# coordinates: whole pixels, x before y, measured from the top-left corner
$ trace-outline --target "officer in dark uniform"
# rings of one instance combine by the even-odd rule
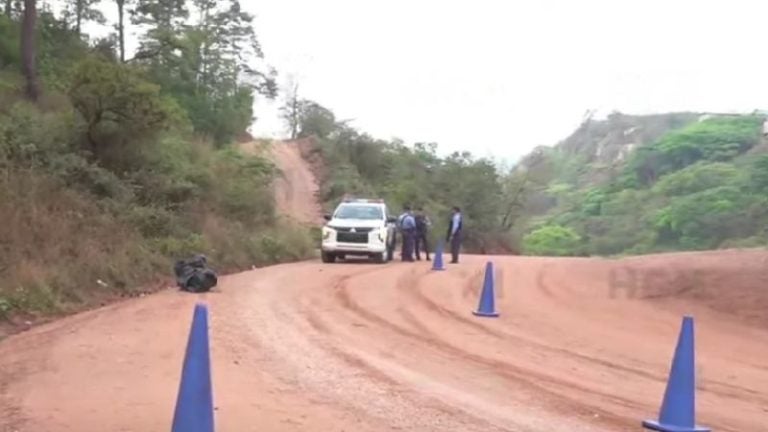
[[[428,228],[431,224],[431,222],[427,216],[423,213],[423,208],[419,207],[415,217],[416,228],[415,249],[416,260],[421,260],[420,253],[422,249],[426,255],[426,260],[430,261],[427,237]]]
[[[411,211],[410,207],[406,206],[405,211],[398,219],[398,223],[401,233],[402,243],[401,260],[409,262],[413,262],[414,260],[413,254],[414,250],[414,245],[416,234],[416,224],[415,219]]]
[[[449,263],[458,263],[459,254],[462,240],[462,224],[463,226],[462,216],[459,207],[453,207],[451,218],[448,225],[448,229],[445,242],[450,243],[451,249],[452,259]]]

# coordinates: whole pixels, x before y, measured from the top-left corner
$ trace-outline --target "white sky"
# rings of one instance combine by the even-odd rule
[[[334,111],[339,118],[354,118],[353,125],[380,138],[398,137],[409,143],[416,141],[436,141],[441,151],[468,150],[477,155],[516,159],[538,145],[550,145],[567,136],[580,122],[586,110],[595,108],[604,114],[615,109],[629,114],[686,110],[709,111],[750,111],[768,106],[768,1],[714,0],[543,0],[529,1],[453,0],[391,0],[384,2],[353,0],[241,0],[245,8],[256,15],[256,31],[269,62],[281,75],[281,84],[289,73],[298,77],[301,96],[315,100]],[[283,127],[275,113],[279,102],[257,101],[254,134],[262,136],[284,136]]]

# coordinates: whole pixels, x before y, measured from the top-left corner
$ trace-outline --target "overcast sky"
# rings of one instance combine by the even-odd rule
[[[245,8],[256,14],[256,30],[269,63],[281,73],[281,82],[289,73],[298,77],[301,95],[332,109],[339,118],[354,118],[353,125],[382,138],[399,137],[407,142],[435,140],[443,151],[469,150],[477,155],[516,159],[538,145],[550,145],[565,137],[578,125],[587,109],[641,113],[681,110],[722,111],[749,111],[768,107],[768,1],[646,0],[642,1],[563,0],[509,1],[495,0],[390,0],[383,2],[352,0],[241,0]],[[258,101],[253,134],[265,136],[283,136],[283,126],[275,115],[279,102]]]

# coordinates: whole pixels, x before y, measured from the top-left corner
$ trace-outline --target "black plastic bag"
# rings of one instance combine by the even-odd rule
[[[217,275],[215,271],[210,268],[204,255],[197,255],[189,260],[180,260],[175,263],[174,268],[178,287],[184,291],[197,293],[202,292],[206,292],[217,285]]]

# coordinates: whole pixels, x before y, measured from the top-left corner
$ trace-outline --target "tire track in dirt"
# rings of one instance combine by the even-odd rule
[[[460,411],[460,417],[467,417],[466,423],[472,425],[472,430],[506,430],[514,431],[531,429],[529,423],[519,423],[504,410],[504,414],[494,412],[492,418],[499,417],[491,423],[488,410],[483,410],[482,403],[477,401],[471,394],[458,398],[467,402],[463,403],[454,401],[452,404],[427,396],[421,386],[415,387],[414,382],[406,380],[407,382],[395,381],[398,388],[406,390],[413,395],[419,395],[419,403],[424,404],[424,397],[428,398],[426,402],[427,405],[455,418]],[[361,362],[365,364],[364,369],[368,370],[374,369],[376,375],[380,377],[383,375],[389,378],[380,378],[391,384],[393,379],[385,371],[367,363],[373,358],[364,358],[359,354],[350,354],[349,349],[341,355],[346,358],[353,357],[352,362],[359,366]],[[400,276],[395,285],[404,287],[413,286],[423,275],[413,271],[409,271]],[[346,293],[349,289],[349,283],[354,278],[342,278],[333,286],[336,293]],[[423,378],[431,379],[415,370],[410,373],[415,377],[419,375]],[[341,305],[346,311],[350,309],[343,301]],[[475,412],[471,410],[472,405],[478,408],[480,412]],[[379,320],[365,320],[376,325]],[[431,380],[433,384],[440,386],[438,381]],[[441,357],[445,356],[437,349],[434,353],[440,353]],[[376,332],[377,337],[382,337],[381,332]],[[376,330],[386,330],[377,326]],[[468,430],[466,425],[463,430]],[[353,316],[359,316],[356,312]],[[413,350],[408,351],[416,354]],[[348,345],[340,343],[341,346]],[[420,391],[416,392],[417,387]],[[318,319],[317,315],[314,319]],[[327,328],[323,323],[323,327]]]
[[[664,384],[667,378],[666,374],[655,374],[648,371],[626,366],[533,341],[502,331],[491,329],[437,303],[425,295],[423,291],[410,289],[403,292],[410,296],[406,304],[419,303],[427,309],[443,318],[460,323],[498,340],[511,339],[522,345],[544,351],[556,358],[571,358],[585,363],[603,367],[608,371],[621,371],[634,376]],[[570,380],[566,381],[550,375],[535,373],[528,368],[528,375],[535,376],[535,383],[543,382],[551,385],[558,394],[568,394],[574,389],[587,394],[637,412],[653,412],[658,408],[654,405],[643,404],[627,398],[580,385]],[[750,399],[760,401],[766,400],[757,391],[712,380],[699,384],[698,389],[738,402]],[[417,326],[426,334],[439,338],[438,334],[428,329],[415,315],[403,312],[402,314],[412,325]],[[477,286],[477,275],[468,280],[469,286]],[[739,430],[720,426],[718,430],[737,432]],[[485,363],[489,359],[484,358],[474,360]],[[464,284],[463,294],[470,289]],[[554,297],[554,290],[546,289]],[[537,275],[536,281],[545,280]],[[495,361],[491,359],[492,364],[499,365]],[[597,412],[597,407],[589,404]],[[500,368],[509,363],[503,362]],[[595,370],[587,365],[586,369]],[[475,298],[478,293],[476,288]]]
[[[436,425],[442,425],[442,430],[503,431],[492,425],[483,423],[482,419],[471,417],[456,411],[436,400],[403,386],[400,382],[379,370],[342,343],[337,342],[323,316],[336,316],[328,310],[326,314],[320,312],[328,305],[322,301],[323,297],[355,277],[367,276],[390,269],[378,267],[349,274],[334,276],[328,285],[312,291],[310,296],[302,297],[309,291],[298,291],[290,296],[297,302],[298,307],[294,309],[285,308],[283,301],[268,308],[279,317],[279,321],[283,323],[280,337],[296,349],[301,348],[301,355],[293,354],[294,360],[301,358],[293,367],[301,381],[289,382],[293,387],[297,385],[320,398],[334,396],[335,405],[341,405],[363,417],[375,418],[377,422],[388,424],[397,429],[408,429],[422,425],[421,430],[431,430]],[[326,379],[317,380],[311,375],[302,374],[305,362],[307,368],[320,363],[326,372],[320,375],[339,374],[336,390],[332,391],[329,385],[321,385]],[[351,399],[340,396],[349,394],[352,387],[359,396],[363,390],[369,396]],[[396,419],[384,413],[399,413]],[[278,359],[286,355],[277,353]]]
[[[250,351],[250,358],[258,357],[263,368],[261,372],[280,384],[265,388],[268,394],[282,399],[286,393],[292,398],[303,402],[301,406],[294,408],[290,403],[285,406],[283,424],[295,431],[318,430],[340,430],[339,421],[348,425],[353,423],[358,430],[365,431],[376,430],[378,421],[371,422],[370,411],[360,404],[353,403],[341,396],[348,381],[358,381],[361,377],[356,375],[339,377],[340,370],[348,370],[348,363],[330,356],[317,354],[323,345],[313,333],[303,323],[307,321],[302,316],[302,292],[289,282],[283,282],[280,290],[264,289],[257,298],[254,293],[243,299],[239,303],[259,304],[256,308],[233,311],[240,317],[239,321],[252,329],[248,341],[238,340],[239,345],[247,344],[246,350]],[[335,416],[336,427],[329,428],[327,423],[320,424],[312,423],[312,418],[301,412],[310,408],[315,416],[327,420],[327,416]],[[347,276],[335,274],[318,278],[318,285],[309,288],[323,289],[322,278],[329,278],[329,283]],[[335,391],[329,391],[332,382],[339,382]],[[354,272],[360,274],[371,272],[370,268]],[[281,432],[289,429],[281,428],[271,430]],[[234,430],[241,430],[242,424]],[[315,371],[328,371],[319,374]]]
[[[425,295],[423,291],[418,289],[408,289],[405,293],[415,301],[442,318],[446,318],[499,340],[512,343],[517,346],[523,346],[545,352],[549,355],[556,354],[563,357],[568,357],[588,363],[625,371],[635,371],[610,362],[583,355],[563,349],[557,348],[520,337],[511,333],[495,330],[462,315],[437,303]],[[631,400],[583,386],[574,382],[558,379],[554,376],[536,372],[536,381],[541,381],[551,385],[560,387],[564,386],[614,402],[628,408],[639,409],[648,409],[649,407],[640,405]],[[415,316],[407,313],[408,320],[420,328],[426,334],[438,339],[439,335],[432,331]],[[486,357],[473,356],[484,363],[490,362],[498,366],[512,366],[511,364]],[[476,285],[474,276],[467,285],[471,286]],[[600,410],[594,406],[589,406],[593,410]],[[528,371],[527,375],[532,375],[532,371]]]
[[[757,391],[723,382],[712,380],[699,380],[696,385],[697,390],[710,392],[719,396],[739,401],[749,398],[760,401],[768,407],[768,397],[763,396]],[[666,383],[668,378],[667,374],[660,375],[640,369],[586,356],[566,350],[542,345],[542,348],[551,350],[554,353],[574,357],[585,361],[592,362],[610,369],[620,370],[629,374],[661,383]],[[551,264],[545,264],[538,270],[536,280],[537,288],[548,297],[556,301],[558,297],[547,282],[546,274],[556,273],[552,268]],[[562,284],[558,287],[562,290],[569,290],[569,286]]]
[[[343,397],[342,384],[333,391],[328,391],[331,383],[337,380],[333,377],[348,364],[342,359],[335,359],[326,351],[326,345],[317,339],[317,335],[307,331],[313,328],[312,323],[304,319],[300,309],[296,310],[288,305],[293,302],[299,303],[298,291],[285,298],[286,292],[279,293],[279,297],[270,291],[269,296],[259,299],[261,305],[256,315],[261,317],[261,321],[252,323],[251,327],[257,329],[256,336],[262,348],[261,355],[272,359],[270,373],[288,388],[296,389],[315,405],[341,406],[343,410],[353,412],[355,417],[364,417],[368,414],[365,408]],[[331,276],[331,282],[347,278],[352,275]],[[359,380],[359,377],[347,375],[344,383]],[[369,268],[355,273],[362,274],[370,271]],[[308,327],[304,327],[301,323],[306,323]]]
[[[380,316],[366,310],[353,300],[344,280],[336,291],[336,297],[340,304],[364,319],[396,334],[416,341],[459,358],[469,360],[492,371],[500,377],[512,383],[521,385],[545,397],[558,412],[569,413],[575,417],[582,417],[586,408],[599,416],[596,422],[608,427],[626,426],[635,420],[608,412],[600,408],[582,404],[563,395],[557,391],[543,386],[537,382],[545,382],[566,392],[570,387],[568,383],[564,383],[545,375],[530,370],[522,369],[513,365],[472,353],[464,350],[449,343],[433,333],[428,333],[430,337],[407,330],[395,324]],[[634,402],[630,407],[635,407]]]
[[[344,361],[352,367],[361,370],[374,379],[384,384],[397,387],[400,383],[387,375],[369,365],[357,357],[339,347],[328,338],[325,338],[322,344],[318,344],[319,347],[326,350],[333,355]],[[329,336],[333,333],[330,328],[318,314],[317,309],[309,307],[302,302],[299,306],[299,313],[306,318],[307,322],[320,334]],[[335,290],[344,283],[356,275],[345,275],[334,279],[331,290]],[[357,274],[369,274],[375,272],[375,270],[368,272],[362,272]]]
[[[367,362],[363,357],[341,347],[330,341],[326,340],[322,348],[346,363],[352,368],[359,370],[368,377],[373,379],[384,385],[390,387],[393,391],[410,398],[417,399],[418,405],[437,411],[446,416],[457,416],[456,409],[437,399],[424,395],[420,395],[412,388],[403,382],[399,381]],[[321,334],[332,335],[333,331],[314,310],[303,308],[302,313],[306,315],[309,323]],[[467,417],[466,423],[470,423],[483,430],[496,430],[495,426],[487,422],[484,418],[478,417],[467,411],[463,411],[462,415]]]
[[[361,358],[347,352],[330,342],[323,345],[321,348],[348,364],[351,368],[361,370],[364,374],[381,383],[396,388],[401,387],[399,382],[375,368],[366,363]],[[301,312],[307,317],[308,323],[319,333],[326,335],[332,333],[330,329],[315,312],[303,308]]]
[[[492,329],[483,324],[477,322],[468,317],[463,316],[452,310],[440,305],[427,296],[420,290],[415,290],[413,293],[414,299],[420,303],[426,308],[435,312],[444,317],[454,320],[494,338],[509,341],[513,341],[517,345],[523,345],[527,347],[541,350],[550,354],[554,354],[579,360],[596,365],[618,370],[661,382],[665,382],[666,378],[642,370],[621,365],[574,352],[569,350],[548,345],[525,338],[519,336],[508,332]]]
[[[461,293],[464,299],[470,300],[472,298],[476,299],[477,295],[477,287],[482,286],[484,275],[482,270],[477,270],[473,272],[465,271],[459,273],[459,280],[465,280],[465,283],[461,285],[462,287]]]

